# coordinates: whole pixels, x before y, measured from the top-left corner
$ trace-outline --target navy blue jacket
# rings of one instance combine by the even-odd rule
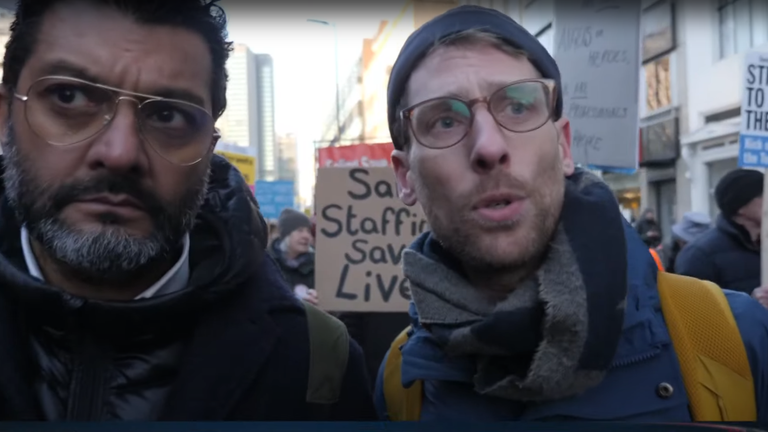
[[[750,293],[756,288],[760,286],[760,249],[749,238],[747,233],[744,229],[720,215],[717,220],[715,226],[691,243],[685,246],[676,258],[675,267],[675,273],[713,282],[725,289]]]
[[[424,396],[421,420],[456,421],[602,420],[657,422],[691,422],[686,393],[677,357],[661,311],[656,282],[657,268],[646,246],[632,228],[626,225],[625,233],[628,255],[628,293],[623,332],[612,366],[602,383],[578,397],[545,403],[523,403],[477,394],[473,389],[473,364],[465,358],[447,358],[429,332],[418,325],[418,313],[411,307],[412,323],[416,330],[402,350],[403,357],[402,382],[408,386],[415,380],[424,380]],[[725,291],[744,341],[755,382],[759,423],[768,422],[768,311],[744,293]],[[380,418],[388,419],[383,394],[383,366],[377,380],[375,399]],[[670,398],[658,397],[657,389],[660,383],[670,384],[674,390]]]

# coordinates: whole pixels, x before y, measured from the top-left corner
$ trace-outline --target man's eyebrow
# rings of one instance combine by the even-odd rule
[[[159,88],[151,92],[150,95],[161,98],[174,99],[191,103],[205,108],[205,101],[203,97],[193,92],[187,90],[176,88],[169,88]]]
[[[40,69],[40,77],[49,76],[65,76],[80,79],[98,84],[104,84],[96,75],[89,72],[84,68],[63,60],[59,60],[47,64]]]
[[[86,69],[64,60],[59,60],[48,64],[40,69],[40,76],[65,76],[79,79],[102,85],[108,85],[101,79],[97,75],[90,72]],[[140,92],[143,94],[160,98],[176,99],[191,103],[205,108],[205,99],[200,95],[188,90],[178,88],[166,87],[161,87],[148,92]]]
[[[509,80],[484,80],[481,84],[481,88],[485,96],[489,96],[493,93],[509,85],[524,80],[522,79],[513,79]],[[451,98],[466,101],[470,99],[469,94],[469,90],[465,88],[461,88],[453,90],[445,91],[424,100],[440,98]]]

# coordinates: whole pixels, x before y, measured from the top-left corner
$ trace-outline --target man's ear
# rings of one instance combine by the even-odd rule
[[[417,202],[414,186],[409,176],[410,172],[410,163],[408,151],[394,150],[391,156],[391,160],[395,173],[398,191],[398,196],[405,205],[412,206]]]
[[[568,176],[572,175],[575,170],[575,164],[573,160],[571,149],[572,139],[570,123],[568,119],[564,116],[555,122],[555,126],[558,132],[558,144],[561,155],[562,167],[564,175]]]
[[[220,140],[221,138],[221,134],[219,129],[215,127],[214,132],[212,136],[209,151],[210,154],[214,151],[217,144]]]

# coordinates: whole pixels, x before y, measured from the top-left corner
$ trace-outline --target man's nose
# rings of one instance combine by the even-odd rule
[[[139,170],[146,161],[146,153],[142,135],[139,130],[138,119],[138,101],[130,98],[120,98],[116,103],[115,109],[110,116],[106,116],[104,121],[108,123],[97,137],[92,145],[89,155],[89,163],[92,168],[106,168],[112,171],[127,172]]]
[[[504,132],[489,112],[485,107],[478,107],[475,116],[470,134],[470,138],[473,144],[471,158],[472,168],[479,173],[486,173],[510,164],[510,158],[509,147]]]

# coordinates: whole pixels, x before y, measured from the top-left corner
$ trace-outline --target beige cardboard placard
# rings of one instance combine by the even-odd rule
[[[316,253],[315,286],[318,291],[321,308],[330,311],[406,312],[410,301],[410,284],[402,275],[401,266],[402,251],[406,249],[418,235],[428,229],[427,222],[420,206],[408,207],[399,200],[393,170],[389,167],[374,167],[370,168],[319,168],[316,186]]]

